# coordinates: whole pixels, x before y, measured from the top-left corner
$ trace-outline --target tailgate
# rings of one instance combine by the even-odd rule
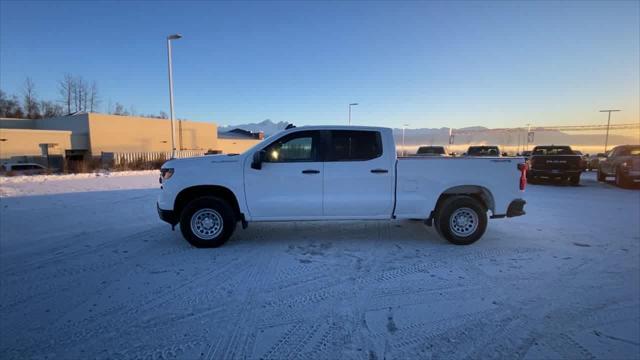
[[[576,170],[581,167],[581,160],[580,156],[570,155],[552,155],[550,156],[538,155],[531,158],[531,168],[537,170],[559,170],[557,171]]]

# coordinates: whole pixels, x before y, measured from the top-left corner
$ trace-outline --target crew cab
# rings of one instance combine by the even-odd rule
[[[473,243],[483,235],[489,219],[524,215],[523,191],[526,184],[524,159],[520,158],[499,158],[397,157],[392,130],[388,128],[351,126],[313,126],[287,129],[272,136],[240,155],[216,155],[167,161],[161,168],[161,189],[157,205],[160,218],[174,226],[178,224],[185,239],[197,247],[216,247],[222,245],[231,235],[239,221],[244,229],[250,222],[267,221],[421,219],[452,243],[463,245]]]
[[[538,146],[534,147],[529,164],[529,168],[527,173],[528,179],[532,183],[540,178],[551,178],[556,179],[569,180],[570,184],[575,186],[579,185],[581,173],[586,168],[582,156],[575,153],[570,146],[552,145]]]

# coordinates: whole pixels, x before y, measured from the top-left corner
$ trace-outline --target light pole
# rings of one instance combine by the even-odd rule
[[[349,107],[349,115],[348,124],[351,125],[351,108],[352,106],[356,106],[360,104],[357,103],[350,103],[348,109]]]
[[[622,110],[602,110],[599,112],[607,112],[608,114],[608,118],[606,134],[604,152],[606,153],[607,151],[608,141],[610,122],[611,116],[611,112],[618,112]]]
[[[403,156],[406,156],[405,139],[405,131],[407,126],[408,128],[408,124],[403,124],[402,139],[402,152]]]
[[[181,34],[174,34],[167,36],[168,63],[169,88],[170,102],[170,110],[171,132],[171,145],[172,147],[171,158],[175,158],[176,153],[175,138],[175,126],[174,105],[173,86],[172,63],[172,55],[171,40],[177,40],[183,37]]]

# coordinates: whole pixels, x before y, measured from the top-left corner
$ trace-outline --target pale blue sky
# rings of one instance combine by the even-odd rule
[[[7,93],[20,93],[26,76],[32,76],[41,98],[57,98],[57,82],[67,71],[98,82],[104,111],[109,100],[133,106],[140,113],[168,112],[165,36],[178,31],[185,37],[174,43],[174,65],[176,116],[183,118],[214,121],[222,125],[260,121],[266,118],[298,124],[330,124],[347,122],[347,103],[359,102],[353,113],[353,123],[399,127],[406,122],[412,127],[519,126],[529,123],[540,125],[588,124],[606,122],[605,115],[597,112],[601,108],[619,108],[625,110],[615,115],[615,122],[632,122],[640,120],[640,6],[638,1],[501,2],[232,2],[54,2],[1,1],[0,6],[0,88]]]

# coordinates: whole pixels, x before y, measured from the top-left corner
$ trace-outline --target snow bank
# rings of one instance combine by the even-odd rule
[[[22,176],[16,176],[12,177],[0,176],[0,185],[7,184],[39,182],[65,180],[82,179],[86,179],[98,177],[109,177],[132,176],[136,176],[152,174],[158,175],[160,170],[143,170],[141,171],[123,171],[117,172],[103,171],[91,173],[68,174],[60,175],[44,175]]]
[[[5,177],[0,178],[0,198],[23,196],[44,195],[81,192],[104,191],[131,189],[138,189],[159,188],[158,182],[159,174],[158,170],[150,170],[148,171],[132,171],[92,173],[61,175],[48,175]]]

